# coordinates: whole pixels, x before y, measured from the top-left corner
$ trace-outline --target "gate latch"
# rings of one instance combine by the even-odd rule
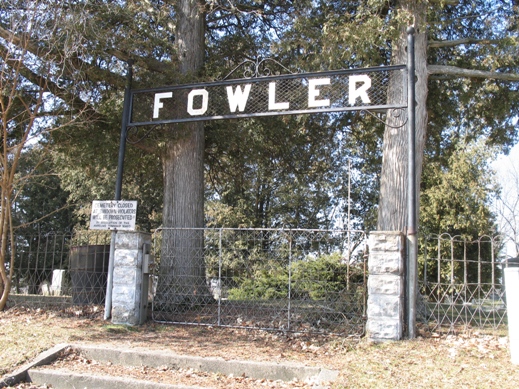
[[[143,245],[143,254],[142,271],[144,274],[148,274],[152,272],[154,268],[155,264],[155,260],[154,256],[151,252],[151,245],[147,243]]]

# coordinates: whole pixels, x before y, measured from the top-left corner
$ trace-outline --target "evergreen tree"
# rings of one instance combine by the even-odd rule
[[[105,154],[100,150],[115,150],[119,134],[118,120],[127,59],[135,62],[135,87],[150,87],[221,78],[244,60],[259,57],[274,57],[288,69],[321,70],[405,63],[406,28],[413,23],[417,31],[417,160],[419,179],[425,157],[432,168],[437,160],[445,170],[461,139],[484,137],[488,145],[506,149],[516,140],[517,130],[512,120],[518,111],[517,76],[517,9],[514,3],[461,0],[457,3],[414,1],[345,3],[341,1],[304,1],[300,2],[248,1],[119,2],[99,1],[66,2],[57,7],[68,15],[64,23],[42,25],[40,35],[23,42],[23,34],[8,27],[9,16],[26,12],[26,3],[12,0],[1,5],[0,38],[20,47],[22,41],[35,64],[51,55],[65,55],[67,38],[80,36],[85,45],[80,45],[58,75],[33,72],[35,68],[27,64],[23,70],[27,86],[47,79],[50,93],[69,102],[67,107],[91,112],[93,124],[58,135],[52,140],[62,146],[56,161],[66,163],[63,185],[73,195],[83,185],[83,194],[76,196],[86,202],[89,192],[109,197],[112,188],[106,189],[114,174],[114,153]],[[159,214],[157,203],[163,197],[165,227],[203,227],[204,173],[203,153],[206,149],[206,197],[224,203],[226,209],[240,208],[234,224],[262,226],[333,226],[332,214],[344,204],[347,157],[352,161],[354,182],[353,202],[357,225],[368,229],[375,223],[374,211],[378,212],[378,229],[403,230],[406,222],[407,186],[407,137],[402,127],[406,118],[389,113],[383,118],[386,128],[361,114],[279,120],[251,121],[244,125],[228,124],[169,126],[132,132],[136,147],[127,160],[127,165],[149,167],[153,184],[146,188],[146,194],[139,194],[144,178],[137,168],[127,177],[125,192],[153,203],[141,218]],[[218,138],[237,126],[227,146]],[[401,86],[391,86],[389,99],[402,95]],[[48,46],[43,36],[60,36],[55,46]],[[70,166],[75,155],[82,156],[77,171]],[[249,135],[258,137],[250,142],[254,147],[242,147]],[[52,8],[44,0],[38,6]],[[100,178],[106,181],[106,186],[95,181]],[[274,142],[283,133],[283,141]],[[279,130],[273,133],[272,122]],[[304,145],[306,140],[317,145]],[[428,180],[421,187],[427,190]]]

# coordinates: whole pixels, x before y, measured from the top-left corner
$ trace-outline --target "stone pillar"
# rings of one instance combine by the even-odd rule
[[[401,340],[403,335],[405,294],[404,270],[405,258],[405,236],[399,232],[371,232],[369,239],[368,277],[367,328],[368,337],[374,341]]]
[[[151,235],[146,233],[130,232],[125,231],[117,233],[115,247],[112,298],[112,323],[117,324],[138,325],[143,323],[141,309],[141,296],[147,295],[147,282],[143,282],[143,273],[142,269],[143,259],[143,248],[144,244],[151,244]],[[145,286],[146,288],[145,294],[142,293]]]

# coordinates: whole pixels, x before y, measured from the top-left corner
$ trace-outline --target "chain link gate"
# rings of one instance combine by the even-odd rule
[[[183,324],[250,328],[299,332],[337,333],[345,335],[360,336],[364,333],[366,309],[367,257],[366,235],[360,231],[290,230],[260,229],[161,229],[154,234],[156,266],[154,277],[152,318],[156,321]]]

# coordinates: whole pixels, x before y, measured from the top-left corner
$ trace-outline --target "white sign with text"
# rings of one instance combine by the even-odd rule
[[[105,230],[135,230],[137,206],[137,201],[117,201],[113,200],[107,201],[100,201],[96,200],[92,202],[92,208],[90,224],[90,229]]]

